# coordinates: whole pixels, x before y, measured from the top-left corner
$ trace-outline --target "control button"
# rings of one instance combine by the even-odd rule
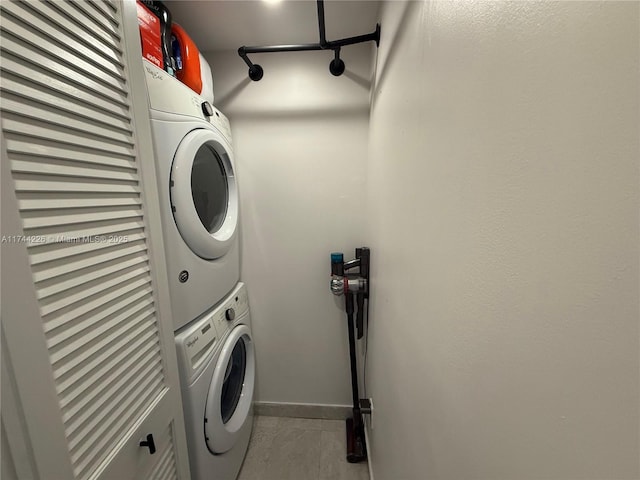
[[[208,117],[211,117],[214,113],[213,108],[209,102],[206,101],[202,103],[202,110],[204,115]]]
[[[231,321],[235,319],[235,310],[232,308],[226,309],[225,316],[228,321]]]

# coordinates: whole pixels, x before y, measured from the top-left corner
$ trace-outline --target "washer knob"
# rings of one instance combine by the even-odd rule
[[[231,321],[235,319],[235,310],[232,308],[230,308],[226,310],[225,315],[227,321]]]

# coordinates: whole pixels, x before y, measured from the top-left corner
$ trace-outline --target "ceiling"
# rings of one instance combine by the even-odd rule
[[[317,43],[319,39],[316,2],[312,0],[283,0],[278,3],[272,3],[261,0],[244,1],[240,0],[165,0],[164,3],[172,13],[173,21],[182,25],[201,51],[237,50],[240,46],[253,46],[285,44]],[[341,38],[365,34],[374,31],[378,15],[379,2],[364,0],[329,0],[324,3],[326,32],[327,41]]]

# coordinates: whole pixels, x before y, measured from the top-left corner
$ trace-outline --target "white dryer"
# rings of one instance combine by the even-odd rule
[[[186,86],[160,69],[145,61],[144,66],[148,90],[152,131],[154,140],[165,246],[174,326],[174,331],[188,323],[219,302],[231,291],[239,280],[238,213],[238,199],[231,134],[228,120],[224,115]]]
[[[255,378],[255,356],[251,328],[247,294],[244,284],[239,283],[227,298],[217,307],[178,332],[175,339],[178,355],[187,438],[192,480],[235,480],[240,470],[248,446],[253,420],[252,404]]]

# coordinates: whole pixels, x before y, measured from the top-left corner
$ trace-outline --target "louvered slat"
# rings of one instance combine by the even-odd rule
[[[33,194],[30,196],[28,194],[18,196],[19,207],[23,210],[43,210],[60,208],[64,209],[69,208],[76,208],[79,204],[86,208],[109,206],[134,206],[140,208],[141,203],[140,196],[131,194],[119,195],[112,194],[105,196],[87,194],[85,195],[78,195],[72,198],[56,198],[56,204],[52,203],[52,198],[46,194]]]
[[[26,229],[32,228],[45,227],[55,225],[70,225],[88,222],[96,218],[109,219],[139,218],[142,213],[140,209],[124,209],[120,206],[114,207],[113,206],[89,209],[72,209],[61,211],[56,214],[47,210],[43,211],[26,211],[23,217],[24,225]]]
[[[148,253],[144,206],[142,202],[128,85],[123,52],[119,4],[97,0],[30,2],[0,1],[0,54],[1,123],[25,235],[30,236],[27,245],[42,323],[75,477],[89,480],[109,460],[132,428],[167,391]],[[175,478],[176,466],[172,436],[169,431],[156,467],[157,480]]]
[[[130,144],[130,133],[116,128],[111,125],[97,122],[91,119],[79,117],[72,112],[62,110],[56,107],[51,107],[39,101],[35,102],[30,99],[17,99],[6,91],[3,97],[3,110],[14,114],[16,118],[24,121],[25,119],[38,121],[45,125],[50,125],[54,127],[61,127],[67,129],[73,129],[75,135],[92,138],[100,142],[105,141],[109,143],[120,143],[125,145]]]
[[[60,382],[61,388],[61,405],[63,409],[91,394],[92,391],[99,390],[101,394],[105,388],[116,382],[118,378],[141,360],[146,358],[145,354],[154,349],[154,345],[149,345],[148,338],[153,336],[153,332],[146,331],[136,339],[132,339],[128,345],[113,346],[107,350],[110,356],[106,363],[96,362],[90,365],[83,365],[79,368],[71,370],[60,375],[55,375]],[[91,375],[87,376],[88,371]],[[82,379],[79,383],[78,378]]]
[[[115,11],[108,5],[104,2],[99,0],[97,1],[91,0],[87,0],[87,3],[97,11],[99,15],[105,17],[109,21],[113,23],[117,24],[116,18]]]
[[[17,172],[14,176],[16,191],[27,192],[80,192],[84,193],[92,191],[97,192],[130,193],[139,193],[139,188],[136,181],[127,183],[121,182],[116,183],[105,181],[102,179],[66,179],[65,182],[61,182],[56,178],[37,175],[22,175]]]
[[[111,115],[116,119],[128,121],[129,112],[126,103],[114,102],[113,98],[103,96],[101,92],[96,92],[90,85],[78,84],[74,78],[59,78],[52,69],[46,69],[44,65],[28,63],[23,59],[4,50],[2,63],[0,69],[10,77],[18,78],[27,85],[34,85],[38,90],[50,92],[60,96],[61,100],[71,99],[78,102],[80,106],[93,108],[96,112],[104,112]]]
[[[108,18],[103,15],[90,6],[86,0],[69,0],[67,3],[71,5],[82,14],[84,14],[86,19],[91,21],[94,25],[111,34],[120,36],[117,23],[110,18]]]
[[[125,332],[130,332],[141,323],[153,315],[153,307],[149,304],[137,304],[128,308],[122,313],[111,318],[88,331],[68,337],[62,342],[50,348],[51,363],[55,365],[64,358],[68,358],[65,368],[56,367],[56,373],[61,375],[86,361],[91,356],[95,355],[107,347]]]
[[[70,336],[80,333],[86,333],[87,329],[94,328],[102,322],[109,321],[110,316],[130,307],[132,305],[140,306],[148,303],[152,303],[152,299],[147,296],[148,290],[144,288],[137,291],[132,291],[125,303],[113,304],[108,305],[99,312],[94,312],[88,317],[76,319],[73,324],[62,324],[66,327],[62,331],[58,331],[51,334],[48,339],[48,345],[52,347],[69,339]],[[51,327],[55,328],[60,325]]]
[[[121,283],[106,289],[83,300],[70,305],[66,305],[49,313],[51,309],[44,305],[42,306],[43,316],[46,322],[51,324],[56,323],[66,323],[107,305],[114,301],[126,298],[127,292],[149,285],[148,275],[141,276]]]
[[[114,394],[120,391],[118,387],[120,378],[128,372],[148,365],[156,346],[146,342],[155,333],[145,324],[133,331],[136,336],[132,338],[132,345],[121,351],[104,349],[110,353],[116,353],[113,358],[114,362],[107,368],[103,367],[93,370],[94,375],[80,384],[74,385],[70,382],[71,387],[64,391],[65,395],[63,406],[69,408],[78,402],[83,402],[85,398],[95,393],[99,393],[100,400],[107,400],[106,393],[110,392]],[[68,369],[69,375],[57,375],[60,380],[73,379],[75,374],[87,370],[82,367]],[[74,423],[69,420],[67,428],[70,435],[75,430]],[[84,410],[94,408],[98,399],[94,399]],[[66,363],[62,362],[55,369],[66,367]],[[139,360],[148,360],[143,363]],[[141,380],[137,377],[136,381]],[[134,349],[134,345],[138,347]]]
[[[72,5],[71,2],[64,2],[47,0],[46,4],[52,8],[56,9],[63,15],[80,27],[85,33],[92,36],[105,45],[113,48],[120,53],[122,53],[120,42],[120,35],[118,30],[114,28],[106,30],[102,28],[95,28],[95,24],[87,22],[87,18],[86,14]]]
[[[140,279],[116,289],[112,289],[101,298],[97,298],[91,297],[89,302],[85,302],[79,306],[49,315],[45,320],[44,330],[48,332],[64,326],[72,325],[75,322],[81,322],[77,319],[91,318],[103,310],[109,309],[117,310],[127,304],[129,296],[134,297],[136,293],[151,293],[151,289],[147,279]]]
[[[142,384],[136,385],[135,389],[131,392],[127,402],[120,407],[107,422],[103,423],[101,427],[91,432],[91,436],[87,442],[81,444],[82,450],[76,452],[71,450],[71,459],[78,468],[78,476],[83,478],[96,468],[108,455],[104,447],[118,442],[122,431],[127,429],[135,419],[141,416],[146,409],[141,406],[146,406],[155,398],[161,395],[165,390],[160,379],[155,379],[151,376],[151,379],[144,379]]]
[[[111,385],[112,389],[116,391],[121,389],[125,385],[129,384],[132,380],[150,374],[145,370],[153,370],[153,359],[155,353],[150,347],[135,359],[139,362],[130,361],[122,366],[122,374],[115,379]],[[104,398],[101,389],[97,388],[81,396],[76,398],[76,401],[69,403],[63,411],[63,421],[70,423],[78,415],[82,415],[86,412],[91,412],[97,408],[101,408],[101,400]]]
[[[158,480],[173,480],[177,479],[177,470],[175,461],[175,457],[172,446],[173,437],[171,423],[160,437],[167,440],[158,448],[158,458],[148,477],[149,479]]]
[[[79,178],[99,178],[115,180],[125,180],[137,182],[138,178],[136,171],[116,168],[108,168],[97,165],[83,164],[79,162],[28,156],[23,154],[17,154],[13,156],[12,168],[15,172],[28,173],[44,173],[56,176],[65,176]]]
[[[77,224],[61,226],[59,225],[43,228],[26,229],[26,233],[35,237],[29,239],[28,246],[33,248],[44,245],[56,244],[65,241],[70,238],[85,238],[112,234],[125,235],[129,232],[145,228],[141,218],[127,218],[81,224]],[[59,195],[67,195],[69,192],[64,192]]]
[[[54,21],[55,17],[44,17],[38,12],[30,7],[31,3],[18,3],[6,2],[2,6],[4,13],[9,13],[23,25],[28,25],[28,28],[35,30],[45,40],[57,44],[75,57],[74,61],[80,59],[87,65],[92,65],[110,75],[120,79],[124,76],[122,63],[119,59],[116,52],[111,52],[103,46],[97,49],[82,38],[78,39],[75,33],[68,30]]]
[[[33,64],[35,72],[43,70],[51,72],[51,74],[63,77],[66,81],[77,85],[93,92],[100,97],[112,100],[115,104],[128,105],[126,94],[119,89],[111,88],[105,89],[105,83],[98,79],[92,76],[82,76],[75,66],[60,62],[43,52],[33,49],[33,45],[27,43],[1,29],[0,42],[1,49],[23,62]]]
[[[118,9],[116,5],[116,0],[103,0],[103,3],[109,7],[113,12],[117,12]]]
[[[96,265],[85,269],[80,272],[59,276],[47,281],[39,282],[38,287],[39,299],[46,299],[52,295],[56,295],[83,285],[97,278],[105,278],[110,274],[116,275],[125,269],[141,265],[146,265],[148,261],[144,253],[136,254],[125,257],[116,265],[104,264]]]
[[[112,151],[117,154],[124,155],[132,155],[133,151],[130,143],[126,143],[114,140],[106,136],[97,136],[90,132],[84,132],[81,130],[73,130],[69,129],[62,123],[49,123],[45,121],[37,120],[35,116],[28,115],[16,114],[10,111],[3,111],[4,114],[3,123],[4,130],[10,132],[23,135],[27,137],[33,137],[40,138],[45,140],[57,137],[60,143],[68,144],[102,152],[107,152]]]
[[[95,30],[89,30],[78,24],[54,8],[50,4],[43,2],[30,2],[26,5],[34,11],[38,13],[72,36],[81,43],[92,49],[98,54],[118,65],[123,66],[120,56],[121,52],[116,43],[112,44],[105,44],[104,40],[94,38]]]
[[[129,288],[136,286],[137,280],[148,278],[148,268],[144,268],[135,269],[123,272],[121,270],[117,275],[110,278],[101,278],[91,286],[85,286],[76,290],[75,292],[65,291],[63,295],[59,295],[55,298],[41,301],[41,311],[43,316],[49,315],[60,310],[65,309],[66,314],[71,314],[70,307],[76,305],[87,303],[87,299],[99,295],[105,300],[109,299],[109,291],[121,284],[126,283]],[[144,286],[144,283],[139,284]]]
[[[102,66],[97,66],[92,62],[80,56],[69,56],[71,52],[53,42],[52,38],[39,30],[25,27],[18,18],[5,14],[0,28],[4,31],[11,32],[11,36],[6,36],[7,40],[12,37],[18,40],[14,43],[20,47],[17,51],[31,49],[73,70],[75,74],[93,80],[103,88],[109,89],[116,93],[127,95],[121,71],[109,71],[109,62],[104,62]],[[3,8],[3,12],[9,13]]]
[[[111,239],[103,238],[85,242],[78,239],[78,247],[72,252],[75,256],[81,253],[93,252],[105,248],[109,248],[118,241],[123,244],[140,240],[144,240],[145,236],[143,231],[131,232],[115,235]],[[61,241],[54,243],[44,244],[40,245],[36,244],[30,248],[31,255],[33,259],[33,264],[37,264],[58,259],[62,255],[66,255],[60,251],[69,251],[65,244],[71,239],[65,239],[64,243]]]
[[[93,415],[77,418],[78,424],[69,423],[68,431],[69,448],[72,453],[77,452],[81,455],[89,449],[91,445],[87,440],[94,435],[99,437],[107,431],[112,428],[112,419],[116,419],[127,413],[128,407],[137,402],[136,395],[146,391],[153,385],[161,389],[162,381],[161,375],[158,373],[160,365],[149,365],[151,373],[145,376],[142,381],[132,382],[119,389],[112,389],[106,394],[101,394],[104,401],[102,408],[97,408]]]
[[[108,264],[113,266],[120,258],[139,252],[146,252],[147,249],[145,243],[134,243],[114,248],[105,248],[103,252],[98,255],[93,253],[77,255],[78,258],[71,260],[64,258],[43,264],[34,266],[33,271],[34,279],[36,283],[42,280],[48,279],[80,270],[90,266],[102,263]],[[71,249],[69,253],[70,258],[74,253]]]
[[[10,134],[5,137],[8,152],[15,153],[15,157],[21,155],[31,158],[36,158],[43,157],[52,160],[59,160],[74,161],[82,164],[97,165],[107,169],[114,170],[121,169],[122,172],[137,169],[132,157],[125,156],[119,157],[113,153],[109,154],[98,151],[90,151],[85,148],[76,147],[67,144],[62,147],[58,144],[51,145],[46,139],[41,139],[29,138],[24,136]]]
[[[91,421],[96,420],[102,420],[101,415],[104,416],[110,413],[102,408],[106,405],[113,405],[130,395],[130,390],[137,384],[133,381],[136,377],[147,378],[152,378],[159,365],[151,363],[147,363],[140,366],[134,365],[133,369],[124,373],[111,388],[112,395],[106,395],[101,392],[97,399],[92,403],[91,408],[80,410],[78,416],[69,416],[69,424],[76,426],[77,431],[82,431],[81,426],[86,425]],[[84,438],[79,436],[75,439],[75,443],[69,444],[72,448]],[[70,427],[69,431],[72,436],[74,430]]]
[[[72,114],[74,119],[84,119],[94,124],[98,124],[102,128],[107,128],[116,132],[123,131],[130,134],[131,127],[130,123],[118,116],[104,112],[88,104],[79,104],[77,99],[60,97],[56,92],[50,92],[45,88],[37,84],[31,84],[23,79],[18,78],[14,79],[7,75],[2,80],[0,87],[2,91],[18,96],[35,100],[50,109],[53,108]],[[8,100],[8,95],[4,95]]]

